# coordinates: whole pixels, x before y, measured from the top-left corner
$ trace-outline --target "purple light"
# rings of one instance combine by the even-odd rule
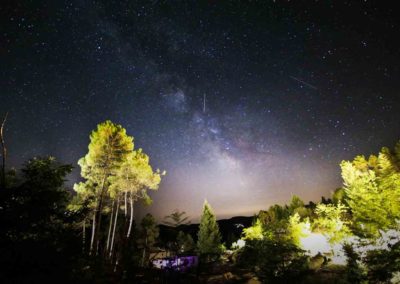
[[[155,268],[166,270],[164,269],[172,269],[176,271],[185,271],[189,269],[189,268],[196,267],[198,264],[198,256],[176,256],[178,257],[164,258],[156,259],[152,260],[152,263]]]

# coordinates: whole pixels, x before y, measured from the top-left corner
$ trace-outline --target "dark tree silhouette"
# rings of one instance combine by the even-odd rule
[[[6,186],[6,173],[5,175],[6,162],[7,150],[5,145],[4,134],[4,127],[7,119],[8,113],[8,111],[5,115],[0,128],[0,140],[2,148],[2,164],[1,181],[0,188],[5,188]]]

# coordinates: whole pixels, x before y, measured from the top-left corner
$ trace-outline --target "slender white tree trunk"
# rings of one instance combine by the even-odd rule
[[[109,256],[110,256],[111,259],[113,251],[115,235],[116,229],[117,221],[119,210],[119,203],[120,199],[118,195],[117,200],[117,204],[115,212],[115,218],[114,222],[112,238],[111,243]]]
[[[115,202],[113,201],[112,205],[112,209],[109,223],[109,227],[107,239],[107,244],[106,251],[110,250],[109,249],[110,241],[110,239],[112,228],[113,220],[114,208]]]
[[[89,254],[91,255],[93,250],[94,240],[96,228],[96,210],[93,215],[92,230],[91,240],[90,247],[90,252]]]
[[[133,220],[133,198],[132,193],[131,191],[130,200],[130,221],[128,230],[127,235],[127,237],[128,239],[131,233],[132,226]]]

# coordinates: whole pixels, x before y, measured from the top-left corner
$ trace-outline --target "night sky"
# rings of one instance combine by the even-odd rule
[[[318,200],[341,185],[339,162],[357,155],[375,153],[383,146],[392,146],[400,137],[400,26],[398,13],[384,1],[220,1],[80,1],[10,1],[1,7],[0,44],[0,116],[10,111],[5,136],[9,154],[9,166],[19,167],[21,163],[34,156],[51,155],[76,167],[68,182],[70,186],[80,178],[77,160],[87,152],[90,131],[106,119],[122,124],[135,139],[135,147],[141,147],[150,157],[152,166],[167,171],[159,190],[153,194],[154,204],[146,209],[160,218],[177,208],[186,211],[194,220],[199,216],[204,198],[208,199],[219,218],[235,215],[250,215],[273,204],[287,202],[293,193],[306,200]]]

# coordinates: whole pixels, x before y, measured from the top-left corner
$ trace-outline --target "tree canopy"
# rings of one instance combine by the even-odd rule
[[[367,159],[363,156],[356,156],[353,161],[343,161],[341,164],[342,176],[344,181],[345,199],[351,210],[354,220],[359,231],[371,235],[379,234],[379,230],[386,230],[397,227],[397,223],[400,219],[400,140],[395,146],[393,151],[386,147],[382,148],[377,157],[372,155]]]

